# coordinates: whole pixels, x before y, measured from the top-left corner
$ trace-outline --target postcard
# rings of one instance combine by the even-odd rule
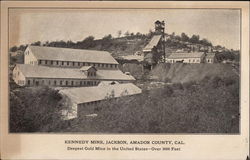
[[[73,1],[1,1],[1,159],[132,159],[140,159],[227,160],[247,160],[249,155],[249,2],[202,2],[188,1],[176,2],[113,2],[91,1],[87,2]]]

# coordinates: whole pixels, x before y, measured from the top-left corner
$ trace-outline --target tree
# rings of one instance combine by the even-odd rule
[[[176,34],[175,39],[179,41],[181,40],[181,37],[178,35],[177,36]]]
[[[211,41],[210,43],[207,39],[203,38],[205,39],[200,40],[200,44],[202,44],[206,46],[212,46]]]
[[[50,131],[54,131],[58,126],[61,122],[61,117],[60,110],[63,109],[59,102],[62,98],[58,91],[52,89],[48,87],[42,87],[38,88],[22,88],[17,91],[11,89],[10,96],[10,132],[27,132]]]
[[[199,39],[200,39],[199,35],[194,35],[190,38],[190,42],[193,43],[199,43]]]
[[[181,36],[181,40],[186,42],[190,40],[189,39],[188,35],[187,35],[184,33],[182,33]]]
[[[95,37],[93,36],[89,36],[83,40],[82,43],[82,48],[89,48],[93,46],[94,45],[94,41]]]
[[[41,42],[39,41],[33,43],[30,45],[37,46],[41,46]]]
[[[122,31],[120,30],[117,32],[118,38],[122,35]]]
[[[27,46],[28,45],[20,45],[18,49],[18,50],[25,51],[25,50]]]
[[[108,40],[111,40],[112,39],[112,35],[110,34],[105,36],[101,39],[106,41]]]
[[[127,37],[131,34],[129,33],[131,32],[127,31],[124,33],[125,37]]]
[[[18,48],[16,47],[18,46],[14,46],[10,48],[11,53],[12,52],[16,52]]]

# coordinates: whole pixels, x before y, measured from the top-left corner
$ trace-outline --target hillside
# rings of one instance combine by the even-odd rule
[[[204,79],[206,77],[214,78],[215,77],[219,77],[223,78],[226,77],[230,78],[230,77],[234,78],[238,78],[238,69],[228,64],[199,64],[187,64],[178,63],[174,64],[160,64],[155,67],[149,74],[153,79],[156,79],[160,81],[176,83],[182,83],[194,81],[200,81]]]

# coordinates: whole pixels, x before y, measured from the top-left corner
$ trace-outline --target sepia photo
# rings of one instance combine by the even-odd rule
[[[240,134],[240,114],[241,42],[241,9],[173,9],[53,9],[9,8],[9,15],[9,133],[86,133],[109,134],[114,133],[165,134]]]

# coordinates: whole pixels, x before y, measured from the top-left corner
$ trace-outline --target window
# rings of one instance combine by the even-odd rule
[[[44,80],[42,80],[42,86],[44,84]]]
[[[68,85],[68,81],[66,81],[66,87]]]
[[[48,83],[50,86],[51,83],[49,79]]]
[[[75,63],[76,62],[71,62],[74,64],[72,64],[74,67]]]
[[[69,65],[69,62],[67,62],[67,65]]]
[[[28,80],[28,85],[30,85],[30,80]]]
[[[51,61],[51,65],[53,65],[53,61]]]
[[[74,83],[75,82],[71,81],[71,85],[74,85]]]
[[[54,80],[54,85],[56,85],[56,80]]]
[[[39,60],[38,63],[41,64],[41,60]]]
[[[58,63],[60,62],[56,61],[56,65],[60,64]]]
[[[106,68],[108,68],[108,64],[106,64]]]
[[[78,66],[80,66],[80,62],[78,62]]]
[[[102,67],[104,67],[104,64],[102,64]]]
[[[62,65],[64,65],[64,61],[63,60]]]
[[[62,85],[62,81],[60,81],[60,85]]]
[[[80,81],[80,87],[82,85],[82,81]]]
[[[45,64],[47,64],[47,60],[45,60]]]

